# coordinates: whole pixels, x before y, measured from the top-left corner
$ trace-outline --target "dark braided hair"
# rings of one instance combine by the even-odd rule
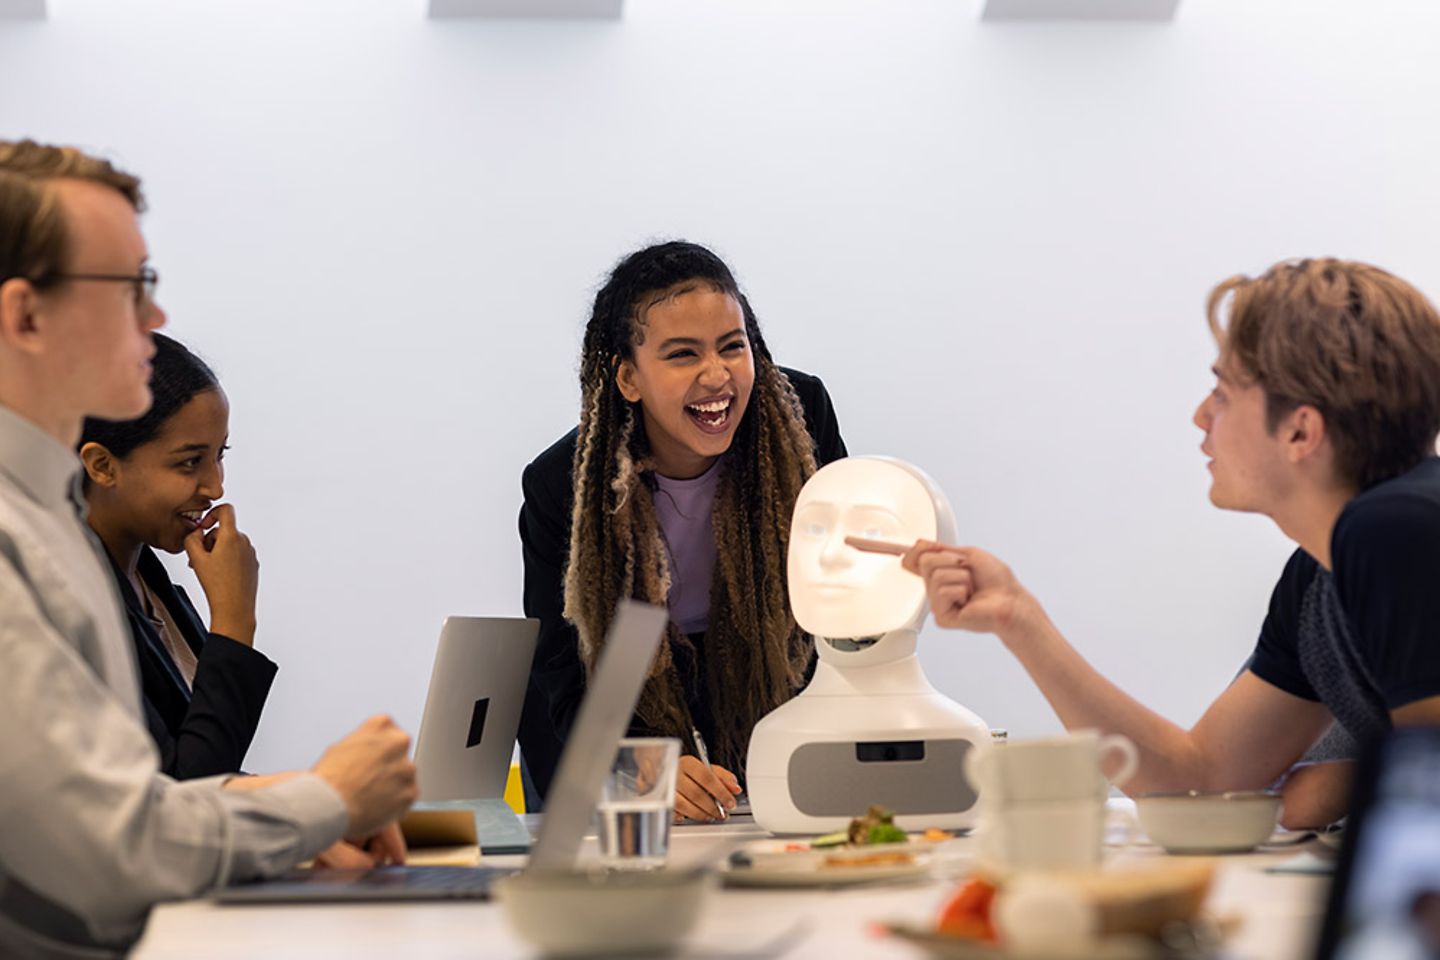
[[[714,707],[717,742],[710,747],[713,762],[740,773],[754,724],[797,692],[813,650],[813,640],[796,625],[788,605],[785,564],[791,514],[801,486],[816,469],[814,443],[806,429],[803,410],[789,379],[774,364],[751,307],[727,266],[714,253],[696,244],[674,241],[645,248],[621,260],[597,295],[585,334],[581,366],[582,408],[573,468],[574,502],[565,585],[565,616],[577,627],[583,663],[592,671],[618,599],[634,598],[664,606],[671,586],[669,564],[653,501],[653,461],[639,406],[626,401],[615,382],[616,370],[645,338],[642,305],[648,296],[691,282],[734,296],[741,308],[757,370],[751,398],[722,466],[712,515],[717,556],[703,653],[708,696]],[[673,623],[636,708],[643,722],[657,731],[690,742],[693,723],[670,647],[689,643]]]

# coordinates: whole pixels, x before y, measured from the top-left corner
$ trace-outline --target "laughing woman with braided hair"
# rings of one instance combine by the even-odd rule
[[[829,397],[819,379],[774,364],[752,310],[727,266],[704,246],[669,241],[623,258],[597,295],[583,342],[580,425],[537,457],[524,471],[520,531],[525,555],[525,614],[541,620],[541,632],[519,736],[527,770],[539,794],[545,794],[618,600],[629,597],[668,607],[671,624],[640,698],[631,733],[680,737],[683,747],[675,811],[695,819],[714,819],[733,807],[751,730],[764,715],[797,693],[814,659],[813,640],[797,626],[788,607],[785,564],[791,514],[799,489],[819,466],[846,455]]]

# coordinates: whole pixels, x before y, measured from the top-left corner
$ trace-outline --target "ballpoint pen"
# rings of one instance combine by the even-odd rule
[[[705,742],[697,727],[692,727],[692,735],[699,761],[707,768],[711,766]],[[728,814],[720,800],[716,798],[715,803],[721,820],[728,820]]]

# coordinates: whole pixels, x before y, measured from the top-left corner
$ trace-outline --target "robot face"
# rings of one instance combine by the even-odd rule
[[[821,638],[855,638],[875,636],[910,625],[923,614],[925,598],[923,581],[902,569],[898,557],[858,551],[844,542],[848,535],[909,545],[918,539],[937,537],[937,510],[930,490],[911,472],[894,461],[854,457],[834,462],[821,469],[805,484],[797,500],[793,516],[787,566],[789,595],[796,620],[803,629]]]

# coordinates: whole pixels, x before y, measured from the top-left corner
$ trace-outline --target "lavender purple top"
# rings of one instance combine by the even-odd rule
[[[713,503],[720,474],[720,459],[699,477],[681,480],[655,475],[657,486],[654,497],[658,519],[669,557],[672,582],[668,600],[669,617],[685,634],[704,633],[707,627],[710,591],[716,553],[712,523]]]

